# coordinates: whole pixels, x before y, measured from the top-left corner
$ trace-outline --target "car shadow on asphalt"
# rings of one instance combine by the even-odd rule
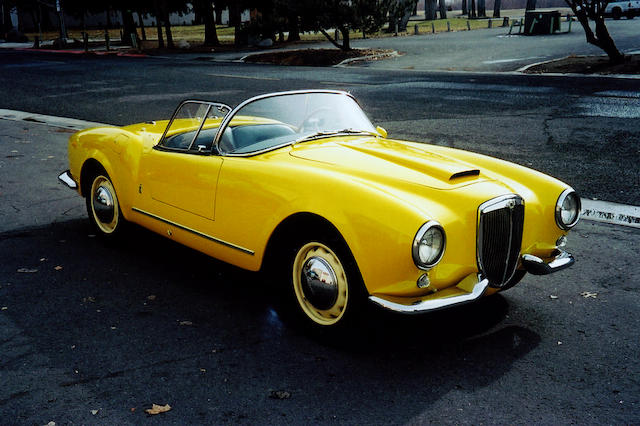
[[[230,327],[237,330],[239,322],[248,328],[260,328],[263,333],[272,327],[274,333],[305,335],[309,331],[289,320],[271,288],[263,282],[261,274],[247,271],[214,259],[136,226],[131,226],[128,235],[118,242],[107,241],[95,236],[85,220],[75,220],[37,228],[26,229],[0,234],[0,248],[4,261],[4,275],[35,280],[41,285],[43,294],[53,295],[47,284],[57,283],[58,297],[88,305],[107,304],[126,311],[135,318],[158,316],[172,316],[182,326]],[[391,347],[436,350],[440,345],[456,344],[469,339],[487,335],[506,318],[510,305],[503,295],[497,294],[466,305],[419,315],[402,315],[388,312],[372,305],[365,310],[363,320],[343,334],[308,335],[319,342],[348,351],[384,351]]]

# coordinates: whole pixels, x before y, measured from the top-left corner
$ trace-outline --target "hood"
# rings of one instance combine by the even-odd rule
[[[457,159],[429,151],[427,144],[424,148],[412,146],[396,141],[370,137],[365,138],[356,137],[338,140],[321,140],[317,142],[294,145],[290,153],[294,157],[327,164],[348,170],[351,174],[360,175],[364,178],[371,178],[371,174],[379,175],[381,179],[396,179],[437,189],[445,190],[490,180],[479,168]]]

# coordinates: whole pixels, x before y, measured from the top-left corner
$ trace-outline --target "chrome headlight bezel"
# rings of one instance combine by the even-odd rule
[[[556,203],[555,212],[555,220],[558,227],[563,230],[568,230],[574,227],[578,222],[580,218],[581,206],[581,200],[577,193],[571,188],[566,188],[560,195]],[[568,223],[563,220],[562,213],[566,211],[565,206],[565,201],[572,199],[575,201],[575,216],[572,212],[572,219]]]
[[[415,236],[412,245],[412,255],[414,263],[418,268],[425,271],[429,270],[439,263],[443,256],[446,248],[446,234],[441,224],[434,220],[430,220],[421,226]],[[437,256],[432,257],[428,262],[422,262],[420,255],[420,247],[423,242],[425,236],[429,232],[439,232],[441,236],[441,246]]]

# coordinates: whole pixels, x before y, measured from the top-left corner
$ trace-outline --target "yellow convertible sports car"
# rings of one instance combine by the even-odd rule
[[[470,152],[426,144],[388,139],[385,129],[373,126],[350,93],[317,90],[274,93],[251,98],[234,108],[218,103],[189,100],[181,103],[170,120],[84,130],[71,136],[69,143],[69,169],[58,178],[85,198],[89,218],[99,233],[106,238],[115,238],[128,220],[216,258],[252,271],[262,270],[285,289],[296,313],[311,326],[321,330],[344,326],[368,301],[391,310],[406,313],[424,312],[464,303],[513,286],[528,272],[539,275],[551,273],[572,265],[575,259],[563,249],[568,231],[579,221],[580,199],[574,190],[558,180],[522,166]]]

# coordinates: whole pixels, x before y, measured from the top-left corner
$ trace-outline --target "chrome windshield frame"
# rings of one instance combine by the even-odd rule
[[[225,116],[225,119],[234,110],[230,106],[223,103],[191,99],[187,99],[182,101],[174,111],[161,137],[153,148],[155,148],[177,152],[189,152],[192,148],[193,144],[203,127],[212,108],[216,108],[219,110],[225,107],[228,111]],[[178,113],[185,104],[195,104],[207,105],[207,108],[199,127],[195,133],[193,138],[187,149],[177,149],[169,147],[166,147],[162,145],[166,138],[167,133],[171,127]],[[212,143],[212,150],[215,145],[215,143]],[[220,127],[222,127],[222,122]]]
[[[263,99],[283,96],[309,94],[333,94],[346,96],[350,98],[360,107],[359,103],[355,97],[346,91],[318,89],[310,90],[297,90],[291,91],[275,92],[259,95],[248,99],[239,104],[230,112],[225,116],[220,126],[213,143],[213,150],[223,156],[236,157],[249,157],[274,150],[297,143],[304,139],[294,140],[264,149],[247,153],[234,153],[226,152],[220,148],[219,144],[223,134],[233,119],[243,107],[249,104]]]

